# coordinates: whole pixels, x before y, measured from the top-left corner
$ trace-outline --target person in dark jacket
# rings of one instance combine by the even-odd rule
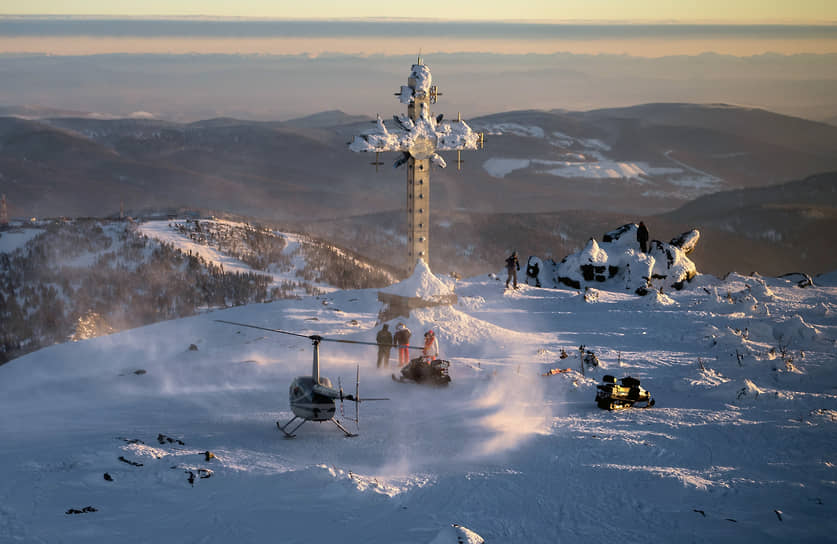
[[[403,323],[399,323],[396,328],[396,331],[394,337],[395,343],[398,347],[399,353],[399,366],[403,366],[409,363],[409,343],[411,335],[411,331]]]
[[[649,234],[647,228],[642,220],[638,227],[636,236],[639,243],[641,252],[647,253],[647,243],[649,238]]]
[[[389,361],[391,350],[393,343],[393,337],[388,328],[388,324],[384,324],[381,331],[377,332],[376,340],[378,347],[377,368],[389,368]]]
[[[505,287],[508,288],[511,281],[513,281],[513,285],[514,289],[518,289],[517,282],[517,276],[516,272],[520,270],[519,260],[516,252],[513,252],[511,256],[506,259],[506,267],[508,275],[506,280]]]

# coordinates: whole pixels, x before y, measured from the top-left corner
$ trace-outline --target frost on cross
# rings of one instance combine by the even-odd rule
[[[381,152],[401,152],[392,166],[398,167],[406,164],[407,176],[406,210],[407,214],[407,249],[404,271],[410,274],[419,258],[429,264],[430,186],[431,163],[444,168],[447,162],[437,153],[441,151],[457,151],[457,169],[461,167],[461,151],[481,149],[483,144],[483,134],[474,132],[459,116],[455,121],[443,121],[443,115],[434,116],[429,109],[440,94],[432,81],[430,70],[420,59],[412,67],[407,83],[396,93],[401,103],[407,106],[406,113],[393,116],[394,122],[389,128],[378,114],[374,127],[353,138],[349,145],[350,150],[356,152],[374,152],[377,156],[373,163],[377,168],[381,163],[378,156]]]
[[[408,79],[409,85],[402,86],[398,95],[400,102],[416,110],[414,115],[397,114],[393,116],[394,127],[388,128],[379,114],[377,118],[375,127],[354,138],[348,147],[355,152],[403,152],[403,156],[396,160],[394,166],[401,166],[409,156],[418,160],[429,159],[435,164],[441,167],[446,167],[446,162],[436,151],[455,151],[480,149],[481,136],[460,119],[452,121],[442,121],[442,115],[433,117],[428,104],[435,102],[436,90],[431,84],[432,80],[429,68],[423,64],[414,64]]]

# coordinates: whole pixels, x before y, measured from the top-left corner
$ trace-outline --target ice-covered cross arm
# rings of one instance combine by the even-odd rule
[[[442,121],[442,116],[434,117],[430,111],[430,104],[435,103],[438,93],[436,87],[432,85],[432,78],[428,67],[420,62],[413,65],[408,80],[408,85],[403,85],[397,95],[401,103],[408,105],[407,115],[402,114],[393,116],[395,126],[388,128],[382,118],[378,114],[374,128],[354,137],[349,146],[353,152],[401,152],[405,155],[395,161],[395,167],[405,163],[408,157],[420,160],[428,159],[442,167],[447,166],[443,158],[438,155],[437,151],[456,151],[481,149],[483,140],[482,134],[474,132],[460,117],[453,121]]]
[[[395,117],[397,128],[389,129],[379,115],[375,127],[354,138],[350,145],[350,149],[355,152],[399,152],[407,153],[417,159],[428,159],[442,167],[446,166],[445,161],[438,155],[437,151],[450,151],[475,150],[481,147],[482,136],[461,120],[438,122],[428,112],[420,116],[414,121],[403,115]]]

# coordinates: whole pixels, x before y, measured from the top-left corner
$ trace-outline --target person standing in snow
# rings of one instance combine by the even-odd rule
[[[640,245],[640,249],[642,253],[647,253],[647,243],[649,238],[649,234],[647,228],[642,220],[639,224],[636,235],[637,240]]]
[[[409,341],[411,336],[411,332],[403,323],[399,323],[396,328],[396,331],[394,337],[395,343],[398,347],[399,361],[399,366],[403,366],[409,362]]]
[[[389,367],[389,360],[393,343],[393,338],[388,328],[388,324],[384,324],[381,330],[377,333],[376,340],[378,347],[377,368]]]
[[[518,289],[517,282],[517,272],[520,268],[518,257],[516,252],[514,252],[506,259],[507,279],[505,285],[508,289],[510,281],[513,281],[513,285],[514,289]]]
[[[425,341],[423,351],[423,355],[428,363],[438,358],[440,354],[438,341],[435,336],[434,332],[432,329],[425,332]]]

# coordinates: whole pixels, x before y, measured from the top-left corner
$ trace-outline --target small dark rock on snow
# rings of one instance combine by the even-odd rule
[[[73,514],[78,514],[95,512],[98,510],[97,509],[91,506],[87,506],[79,510],[74,508],[69,509],[64,513],[68,515]]]
[[[158,444],[172,443],[176,443],[180,445],[186,445],[183,441],[169,437],[161,433],[157,437]]]
[[[120,456],[118,459],[123,462],[130,465],[138,467],[142,467],[144,465],[141,463],[135,462],[127,459],[123,456]]]

